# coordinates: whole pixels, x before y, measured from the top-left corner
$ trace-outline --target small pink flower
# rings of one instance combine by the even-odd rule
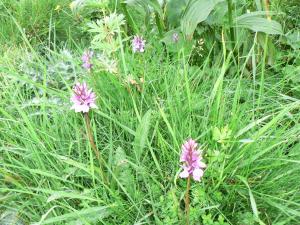
[[[183,167],[183,171],[178,175],[182,178],[188,178],[191,174],[195,181],[200,181],[204,173],[203,169],[206,168],[206,164],[201,161],[202,159],[201,153],[197,148],[198,144],[192,139],[187,140],[182,146],[182,151],[181,155],[180,160],[183,164],[182,169]]]
[[[83,64],[82,65],[85,69],[90,70],[92,68],[93,64],[92,65],[91,60],[92,58],[94,53],[92,52],[94,51],[90,51],[88,50],[84,52],[82,56],[82,60]]]
[[[132,44],[133,52],[140,52],[140,53],[144,52],[145,44],[146,41],[142,39],[144,38],[138,36],[137,34],[136,37],[135,35],[132,41]]]
[[[85,82],[82,83],[84,84],[76,83],[76,84],[73,88],[73,94],[70,99],[73,104],[71,108],[75,110],[75,112],[80,112],[87,113],[90,109],[91,108],[97,108],[96,103],[95,105],[96,96],[94,92],[92,92],[92,89],[89,89],[89,91]]]

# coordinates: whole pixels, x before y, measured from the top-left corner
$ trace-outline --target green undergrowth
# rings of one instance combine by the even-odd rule
[[[192,183],[192,202],[191,217],[193,222],[200,220],[223,224],[223,220],[230,224],[254,224],[258,222],[268,224],[296,224],[299,219],[299,195],[298,191],[299,169],[299,100],[286,94],[280,80],[267,69],[263,91],[260,87],[260,74],[255,78],[244,73],[246,64],[233,65],[230,54],[212,65],[209,56],[200,67],[188,65],[183,55],[167,55],[159,45],[153,46],[143,55],[133,55],[130,51],[124,53],[127,74],[133,79],[143,78],[139,88],[127,82],[125,72],[115,75],[103,73],[81,74],[80,62],[74,56],[69,64],[74,66],[74,71],[64,74],[60,68],[55,75],[60,78],[57,82],[44,65],[49,64],[49,59],[39,58],[33,67],[40,66],[41,80],[36,80],[22,72],[15,61],[8,57],[3,59],[6,63],[1,68],[1,145],[2,177],[1,192],[2,210],[12,212],[16,211],[22,221],[39,222],[43,224],[74,224],[79,221],[83,224],[94,224],[98,221],[104,224],[129,224],[136,223],[179,224],[183,217],[183,195],[186,183],[178,178],[180,145],[187,137],[193,137],[201,143],[205,152],[204,158],[208,166],[202,183]],[[97,145],[106,163],[105,168],[110,184],[104,183],[99,174],[99,170],[87,141],[82,116],[70,110],[69,97],[73,79],[87,81],[96,93],[98,109],[91,113],[93,130]],[[68,73],[75,73],[74,78]]]
[[[131,28],[126,25],[127,32],[119,32],[119,23],[111,25],[117,30],[117,35],[109,36],[111,42],[106,46],[107,36],[101,32],[106,27],[98,24],[97,33],[99,40],[86,33],[89,28],[80,25],[93,21],[94,17],[82,18],[70,11],[69,1],[22,1],[18,4],[0,0],[6,6],[0,5],[0,135],[0,224],[63,224],[73,225],[84,224],[185,224],[184,199],[187,181],[178,177],[181,170],[179,158],[182,144],[188,137],[197,140],[203,150],[204,161],[208,165],[201,182],[192,182],[190,195],[191,201],[190,224],[219,225],[298,225],[300,220],[300,196],[299,192],[300,168],[300,124],[300,79],[300,56],[298,50],[277,43],[276,37],[248,32],[247,40],[238,40],[247,47],[232,49],[228,31],[224,33],[224,27],[206,27],[207,31],[195,45],[191,42],[176,45],[163,43],[157,29],[141,30],[146,41],[145,52],[133,54],[131,47]],[[78,81],[86,81],[96,94],[98,109],[94,109],[89,113],[94,139],[104,161],[103,166],[107,180],[102,178],[98,162],[88,141],[85,123],[82,115],[71,110],[70,98],[73,85]],[[81,56],[83,51],[91,47],[87,43],[92,38],[92,46],[101,50],[117,46],[115,51],[106,53],[105,60],[117,62],[113,72],[94,69],[88,71],[82,68]],[[267,49],[267,43],[277,49],[273,56]],[[21,19],[30,12],[34,14],[27,20]],[[215,33],[212,38],[208,32]],[[272,8],[280,7],[275,3]]]

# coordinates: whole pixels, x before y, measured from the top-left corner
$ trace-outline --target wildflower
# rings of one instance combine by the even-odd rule
[[[202,159],[201,153],[198,148],[198,144],[192,139],[187,140],[182,146],[182,151],[180,159],[181,160],[179,161],[184,163],[183,167],[182,165],[183,170],[180,174],[181,179],[182,178],[187,178],[191,176],[189,175],[192,175],[194,180],[196,181],[200,181],[201,177],[202,177],[204,172],[203,169],[206,168],[206,164],[205,164],[201,161]]]
[[[144,52],[145,44],[146,41],[142,39],[144,38],[138,36],[137,34],[136,37],[135,35],[132,41],[132,44],[133,52],[142,52],[140,53]]]
[[[172,38],[173,42],[177,43],[179,39],[179,37],[178,33],[174,33],[172,36]]]
[[[93,64],[91,62],[91,58],[92,58],[94,53],[92,52],[94,51],[90,51],[88,50],[84,52],[82,58],[83,65],[82,66],[86,69],[90,70],[92,68]]]
[[[94,92],[92,92],[92,89],[88,89],[86,84],[84,81],[83,84],[77,83],[73,88],[73,92],[74,92],[71,98],[70,99],[73,104],[74,105],[70,108],[75,110],[75,112],[81,112],[86,113],[88,112],[90,108],[97,108],[97,105],[96,107],[95,102],[96,96]]]

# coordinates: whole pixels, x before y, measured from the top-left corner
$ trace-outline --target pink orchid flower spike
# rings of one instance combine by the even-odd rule
[[[98,108],[95,103],[96,97],[95,93],[91,91],[93,90],[92,89],[88,89],[87,85],[84,81],[82,84],[78,83],[73,87],[73,93],[70,99],[73,104],[71,108],[75,110],[75,112],[81,112],[85,113],[89,112],[90,109],[93,108],[97,109]]]
[[[137,35],[135,36],[134,37],[132,41],[132,45],[133,51],[134,53],[138,52],[143,53],[145,49],[144,50],[145,46],[145,42],[147,42],[141,37]]]
[[[202,159],[201,151],[198,148],[198,144],[192,139],[187,140],[182,146],[182,151],[180,159],[180,163],[181,161],[183,163],[182,168],[183,169],[179,176],[182,178],[187,178],[191,176],[192,176],[195,181],[200,181],[204,173],[204,169],[206,168],[206,164],[201,161]]]

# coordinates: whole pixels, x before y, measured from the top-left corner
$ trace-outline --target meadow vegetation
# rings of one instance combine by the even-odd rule
[[[0,225],[51,224],[60,225],[127,224],[279,225],[300,225],[300,15],[300,4],[297,0],[76,0],[0,0]],[[191,138],[196,141],[201,152],[196,156],[198,163],[190,174],[182,174],[189,159],[180,160],[189,150],[189,145],[181,146]],[[79,85],[85,82],[95,95]],[[90,101],[83,108],[82,101]]]

